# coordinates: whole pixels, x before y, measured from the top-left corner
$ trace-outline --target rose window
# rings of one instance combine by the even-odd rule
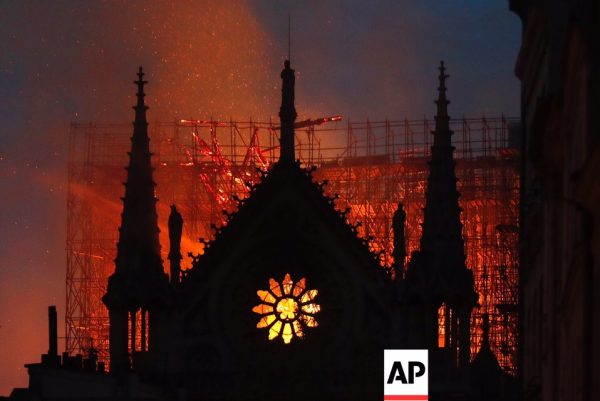
[[[254,307],[251,311],[262,315],[256,327],[268,329],[268,339],[272,340],[280,336],[285,344],[289,344],[294,337],[304,338],[304,332],[306,328],[313,328],[318,326],[315,316],[320,310],[320,305],[313,302],[318,293],[316,289],[306,290],[306,278],[301,278],[298,282],[294,283],[289,274],[286,274],[281,284],[272,278],[269,281],[269,289],[256,291],[262,303]]]

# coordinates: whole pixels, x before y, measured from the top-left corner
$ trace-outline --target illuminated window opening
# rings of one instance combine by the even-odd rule
[[[146,352],[149,348],[149,312],[144,309],[136,309],[128,312],[128,348],[130,356],[138,352]]]
[[[441,303],[443,304],[438,308],[438,348],[445,348],[450,346],[451,336],[450,324],[451,318],[451,310],[445,303]]]
[[[320,305],[313,302],[319,291],[315,289],[306,290],[306,279],[302,278],[296,283],[292,280],[290,274],[286,274],[284,278],[280,283],[273,279],[269,279],[269,290],[258,290],[257,294],[262,303],[254,307],[252,311],[262,316],[256,326],[260,329],[264,328],[268,330],[268,339],[273,340],[280,336],[285,344],[290,344],[294,337],[304,338],[305,328],[313,328],[319,326],[314,316],[320,312]]]

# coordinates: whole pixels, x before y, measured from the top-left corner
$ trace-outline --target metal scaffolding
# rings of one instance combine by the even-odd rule
[[[480,305],[472,314],[472,358],[481,346],[482,316],[487,313],[490,319],[490,344],[504,370],[516,374],[518,280],[517,249],[519,177],[516,126],[514,118],[452,119],[458,186],[468,267],[473,269]],[[296,153],[304,166],[315,166],[314,180],[328,182],[326,190],[329,195],[340,195],[335,206],[341,210],[350,209],[349,224],[359,224],[358,233],[368,239],[372,250],[380,253],[381,268],[389,268],[393,262],[391,218],[400,201],[407,212],[407,261],[419,245],[433,120],[424,119],[374,122],[336,122],[321,125],[307,124],[296,132]],[[203,248],[199,238],[211,239],[213,228],[224,222],[223,210],[235,211],[235,197],[246,197],[249,185],[260,181],[259,170],[264,170],[278,158],[278,128],[274,123],[254,122],[181,120],[150,124],[162,249],[164,261],[168,250],[167,220],[170,204],[176,203],[185,220],[182,253],[201,253]],[[124,181],[131,130],[130,124],[72,124],[70,133],[67,244],[67,272],[66,351],[85,353],[92,347],[98,350],[101,361],[108,359],[108,314],[100,299],[105,292],[108,277],[113,271]]]

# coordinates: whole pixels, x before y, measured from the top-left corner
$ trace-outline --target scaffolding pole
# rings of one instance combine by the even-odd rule
[[[399,202],[403,202],[406,213],[407,264],[411,253],[419,248],[433,121],[424,117],[420,120],[394,120],[339,123],[313,126],[297,131],[296,152],[305,167],[315,166],[314,179],[320,182],[327,180],[326,193],[339,196],[335,206],[340,210],[349,209],[348,222],[358,226],[359,236],[368,239],[372,251],[380,254],[382,268],[389,269],[393,262],[391,220]],[[483,313],[490,315],[490,342],[503,370],[516,375],[518,278],[517,251],[519,177],[517,144],[510,143],[512,127],[516,125],[516,119],[480,117],[451,120],[460,200],[467,265],[474,272],[476,291],[480,294],[479,305],[472,313],[472,358],[481,346]],[[203,252],[200,238],[209,239],[212,235],[211,225],[224,224],[223,210],[235,212],[236,197],[243,198],[248,195],[248,187],[260,180],[259,170],[266,170],[278,157],[278,127],[271,122],[179,120],[149,124],[154,165],[163,260],[167,260],[168,240],[167,220],[170,204],[176,204],[186,221],[182,245],[183,254]],[[66,351],[86,353],[91,346],[98,350],[100,360],[108,360],[108,316],[100,299],[106,290],[107,278],[113,272],[122,195],[130,133],[130,124],[72,124],[70,133],[68,186]]]

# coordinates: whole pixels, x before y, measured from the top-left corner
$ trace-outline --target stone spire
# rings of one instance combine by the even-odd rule
[[[449,125],[448,106],[449,102],[446,96],[446,80],[448,78],[443,61],[440,66],[436,121],[433,144],[429,164],[429,175],[426,189],[420,250],[413,253],[406,275],[404,301],[412,307],[412,321],[416,326],[409,329],[420,334],[417,339],[413,337],[411,346],[433,349],[438,348],[438,314],[441,307],[446,317],[444,331],[448,336],[446,347],[452,354],[452,360],[459,361],[459,366],[465,366],[469,363],[470,335],[470,314],[477,301],[472,271],[467,269],[460,217],[459,196],[456,185],[455,164],[453,157],[454,148],[451,143],[452,132]]]
[[[441,61],[439,69],[440,73],[438,77],[439,81],[438,94],[438,98],[435,102],[437,106],[436,121],[436,131],[449,131],[449,120],[448,109],[449,101],[446,96],[446,84],[445,86],[446,79],[450,77],[445,73],[446,69],[443,61]]]
[[[448,106],[449,102],[446,96],[446,80],[449,76],[445,72],[445,68],[442,60],[440,67],[437,107],[437,113],[435,117],[436,125],[433,133],[434,139],[431,151],[430,170],[426,193],[426,202],[424,213],[423,231],[421,241],[421,251],[431,253],[435,261],[431,267],[437,269],[448,271],[465,269],[465,263],[464,244],[462,236],[462,225],[460,221],[460,214],[461,210],[458,203],[459,195],[456,187],[455,162],[453,158],[454,148],[451,143],[452,132],[449,126]]]
[[[122,223],[119,232],[118,250],[116,261],[116,272],[125,271],[129,274],[138,275],[145,275],[149,273],[164,273],[160,254],[159,231],[157,220],[155,189],[155,184],[153,180],[153,169],[151,165],[151,153],[149,147],[148,125],[146,117],[147,106],[144,101],[144,85],[148,82],[143,80],[144,74],[141,66],[139,67],[138,80],[134,82],[137,86],[137,104],[133,107],[135,111],[135,117],[133,134],[131,140],[130,160],[127,169],[127,180],[125,184],[125,194],[123,201]]]
[[[151,328],[147,331],[148,314],[154,314],[153,321],[157,321],[156,314],[168,299],[168,279],[164,272],[160,251],[159,234],[157,219],[155,190],[149,145],[148,126],[146,115],[147,107],[144,101],[144,85],[148,82],[143,80],[144,73],[141,66],[138,73],[138,80],[134,82],[137,86],[137,103],[134,107],[135,113],[127,173],[119,233],[115,271],[109,278],[107,291],[102,300],[109,310],[110,328],[110,348],[111,372],[123,372],[131,367],[131,358],[138,352],[144,352],[152,349],[156,337]],[[136,339],[138,316],[141,320],[141,350],[137,347],[136,342],[128,339]]]
[[[291,163],[295,161],[295,154],[294,145],[295,147],[294,128],[295,122],[297,115],[294,104],[295,96],[295,71],[291,69],[289,60],[285,60],[284,67],[281,73],[282,83],[282,100],[279,114],[280,118],[281,133],[280,140],[280,161],[283,163]]]

